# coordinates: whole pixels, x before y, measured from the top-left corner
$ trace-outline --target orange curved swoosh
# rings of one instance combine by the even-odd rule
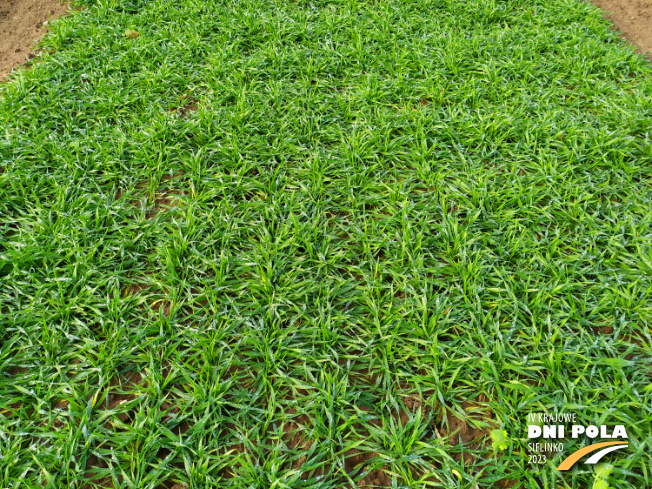
[[[568,470],[581,458],[585,455],[592,452],[604,447],[615,445],[627,445],[628,442],[617,441],[615,442],[604,442],[591,445],[585,447],[573,453],[561,462],[561,463],[556,469],[562,471]]]

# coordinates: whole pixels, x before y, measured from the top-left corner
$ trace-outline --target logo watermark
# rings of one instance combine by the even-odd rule
[[[628,436],[625,426],[621,425],[610,426],[606,425],[589,425],[578,423],[576,413],[557,413],[553,414],[541,413],[530,413],[527,418],[527,438],[537,442],[528,443],[529,457],[529,463],[541,464],[546,463],[549,454],[557,454],[564,450],[563,439],[577,439],[581,437],[617,440],[600,442],[585,446],[566,456],[556,469],[565,472],[570,469],[581,459],[586,455],[593,454],[583,462],[587,464],[596,464],[608,453],[628,447]]]

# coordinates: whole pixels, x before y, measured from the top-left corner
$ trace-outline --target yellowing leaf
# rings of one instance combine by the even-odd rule
[[[497,451],[503,451],[509,448],[511,441],[506,430],[502,430],[496,429],[498,430],[492,430],[490,434],[492,441],[492,448]]]

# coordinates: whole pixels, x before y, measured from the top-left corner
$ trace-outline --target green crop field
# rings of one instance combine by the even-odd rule
[[[196,489],[214,487],[253,488],[646,488],[652,484],[652,66],[618,38],[596,8],[579,0],[88,0],[79,12],[54,22],[39,56],[0,87],[0,487]],[[607,456],[599,466],[579,463],[567,473],[554,469],[572,451],[600,439],[563,439],[564,450],[532,463],[526,424],[529,413],[574,413],[582,425],[624,425],[630,447]]]

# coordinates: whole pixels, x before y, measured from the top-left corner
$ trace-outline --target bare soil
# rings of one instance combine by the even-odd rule
[[[4,81],[7,75],[16,67],[34,57],[34,50],[35,44],[47,31],[47,22],[52,20],[67,12],[70,8],[58,0],[0,0],[0,81]]]
[[[652,60],[652,0],[591,0],[593,4],[603,9],[605,13],[605,17],[610,20],[621,33],[621,37],[635,45],[639,53],[645,53],[648,58]]]

